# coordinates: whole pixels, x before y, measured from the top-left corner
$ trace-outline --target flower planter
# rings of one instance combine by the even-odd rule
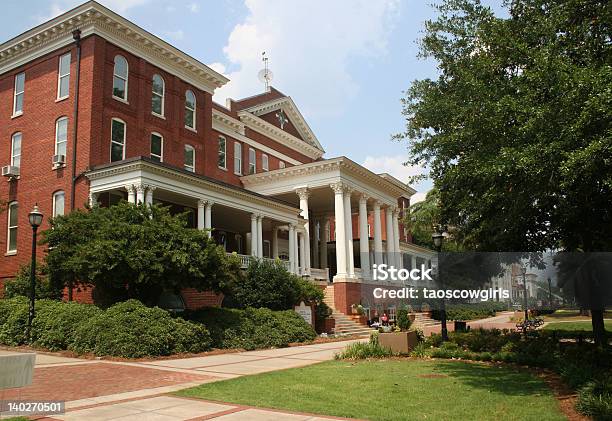
[[[417,331],[410,331],[406,332],[379,333],[379,344],[383,347],[390,348],[394,353],[407,354],[413,349],[415,348],[418,343]]]

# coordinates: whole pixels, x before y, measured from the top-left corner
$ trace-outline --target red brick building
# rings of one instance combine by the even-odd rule
[[[409,205],[414,189],[386,174],[375,174],[344,157],[323,159],[324,150],[291,98],[275,89],[241,100],[228,100],[227,107],[213,102],[214,91],[229,81],[226,77],[97,3],[88,2],[0,45],[0,164],[3,176],[0,182],[0,198],[8,207],[0,216],[0,281],[12,278],[20,266],[29,262],[31,234],[27,215],[36,202],[47,218],[88,204],[108,206],[122,199],[134,202],[161,203],[192,212],[193,228],[212,229],[212,236],[230,252],[264,258],[280,257],[292,271],[322,282],[334,282],[337,308],[346,312],[352,303],[344,296],[353,295],[369,280],[370,263],[385,261],[400,266],[414,266],[417,259],[428,259],[428,252],[411,245],[409,236],[398,221]],[[184,299],[193,307],[207,302],[187,293]]]

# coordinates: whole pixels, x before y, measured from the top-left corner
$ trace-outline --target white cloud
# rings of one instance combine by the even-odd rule
[[[404,161],[399,157],[383,156],[367,156],[362,165],[375,173],[388,173],[402,182],[407,183],[412,176],[422,175],[427,173],[427,169],[421,166],[415,165],[404,165]],[[424,200],[426,194],[431,188],[431,183],[428,179],[411,186],[418,191],[411,198],[411,203],[415,203]]]
[[[195,13],[199,12],[200,8],[199,4],[194,2],[192,2],[187,6],[189,10],[193,13]]]
[[[184,38],[184,31],[179,29],[180,30],[170,31],[163,31],[164,35],[173,40],[178,41],[183,40]]]
[[[326,0],[311,0],[300,2],[281,0],[244,0],[249,13],[243,21],[234,27],[224,48],[230,81],[227,86],[217,91],[216,100],[223,103],[226,97],[239,98],[263,91],[263,86],[256,76],[262,67],[261,54],[265,50],[269,59],[269,66],[274,75],[273,86],[297,99],[304,113],[310,116],[333,116],[341,113],[345,105],[357,92],[360,88],[352,77],[351,60],[357,57],[375,58],[386,53],[387,40],[397,14],[397,0],[336,0],[331,2]]]
[[[223,74],[225,74],[226,70],[226,66],[223,63],[215,62],[214,63],[208,64],[208,66],[217,72]]]

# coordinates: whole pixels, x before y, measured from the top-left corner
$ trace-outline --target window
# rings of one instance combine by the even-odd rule
[[[269,160],[267,155],[266,154],[262,154],[262,170],[267,171],[269,170]]]
[[[123,56],[117,55],[114,59],[113,86],[113,97],[126,101],[128,97],[128,65],[127,61]]]
[[[60,99],[67,98],[69,95],[70,69],[71,53],[63,54],[59,59],[58,81],[57,94],[57,98]]]
[[[53,217],[64,215],[65,201],[65,195],[64,191],[59,191],[53,194],[53,214],[52,212]]]
[[[12,138],[11,147],[11,166],[20,167],[21,147],[22,135],[20,132],[13,134]]]
[[[119,161],[125,159],[125,150],[126,128],[126,124],[121,120],[113,118],[112,120],[111,131],[111,162]]]
[[[191,90],[187,90],[185,94],[185,127],[195,130],[196,128],[195,124],[196,112],[196,99],[194,94]]]
[[[24,90],[25,88],[25,73],[20,73],[15,76],[14,97],[13,112],[13,116],[21,115],[23,112]]]
[[[242,175],[242,147],[241,143],[235,141],[234,146],[234,170],[235,174],[240,175]]]
[[[18,219],[18,202],[11,202],[8,207],[8,226],[7,249],[7,253],[15,253],[17,250],[17,241]]]
[[[193,147],[189,145],[185,145],[184,154],[184,169],[191,172],[195,172],[195,151]]]
[[[248,174],[255,174],[256,172],[256,152],[253,148],[249,148],[249,161]]]
[[[56,122],[55,145],[55,155],[62,155],[66,156],[67,139],[67,135],[68,117],[60,117]]]
[[[285,167],[285,162],[283,161],[279,161],[279,169],[284,169]]]
[[[165,84],[163,78],[157,74],[155,74],[152,79],[152,113],[159,116],[164,116],[164,106]]]
[[[223,169],[227,169],[226,162],[226,139],[223,137],[219,137],[218,142],[219,142],[218,149],[218,166]]]
[[[163,138],[160,134],[156,133],[151,133],[151,148],[150,155],[152,160],[159,162],[163,162]]]

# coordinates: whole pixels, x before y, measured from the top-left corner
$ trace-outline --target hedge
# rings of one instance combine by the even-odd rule
[[[507,304],[496,302],[481,302],[483,303],[463,304],[450,304],[446,305],[446,312],[447,320],[458,320],[463,321],[480,319],[495,316],[497,312],[507,309]],[[441,311],[435,308],[432,312],[432,319],[441,320]]]

